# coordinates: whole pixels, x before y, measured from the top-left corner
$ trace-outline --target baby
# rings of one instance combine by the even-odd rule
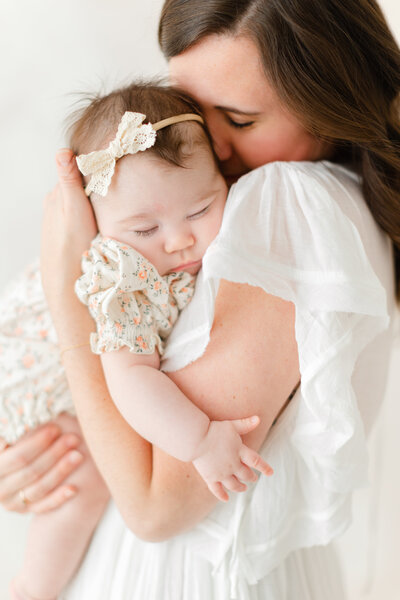
[[[181,309],[188,303],[193,293],[194,277],[201,267],[203,254],[220,229],[228,188],[218,169],[201,116],[182,100],[182,94],[172,89],[131,86],[98,101],[85,112],[75,126],[72,142],[75,149],[87,151],[99,146],[98,129],[103,133],[100,145],[109,148],[77,157],[79,169],[90,179],[85,191],[90,195],[100,232],[83,262],[84,274],[77,283],[76,290],[81,300],[87,304],[97,325],[97,332],[91,339],[92,350],[100,355],[111,396],[124,417],[141,436],[180,460],[193,462],[213,493],[222,500],[228,498],[221,485],[230,489],[230,477],[247,478],[243,464],[253,466],[259,455],[243,445],[233,422],[213,422],[184,396],[171,380],[159,371],[163,345]],[[119,109],[123,106],[139,107],[147,115]],[[262,462],[259,469],[269,474],[271,469]],[[81,141],[81,131],[94,132],[87,136]],[[154,124],[141,124],[146,118]]]
[[[229,499],[225,489],[237,489],[238,481],[254,481],[253,466],[268,476],[273,471],[255,451],[243,444],[236,421],[213,421],[192,403],[159,368],[165,342],[178,316],[193,294],[196,273],[200,270],[204,252],[219,231],[227,195],[227,187],[218,169],[208,134],[198,108],[193,101],[180,91],[154,84],[135,84],[92,101],[76,119],[71,129],[70,146],[78,156],[77,163],[85,179],[100,232],[83,258],[83,274],[76,284],[77,295],[89,308],[98,328],[90,341],[92,351],[100,355],[111,396],[122,415],[141,436],[180,460],[191,461],[216,497],[222,500]],[[89,456],[74,476],[86,469],[77,484],[79,492],[71,502],[53,513],[35,516],[31,526],[24,566],[14,585],[14,598],[56,598],[77,566],[108,498],[106,490]],[[12,443],[26,431],[53,418],[65,430],[70,430],[70,420],[65,414],[74,412],[59,372],[59,354],[47,356],[43,345],[52,335],[45,304],[36,303],[34,320],[32,306],[15,313],[15,307],[22,303],[15,297],[12,314],[28,315],[25,330],[19,331],[20,345],[14,348],[13,365],[18,354],[26,373],[22,384],[9,386],[0,403],[0,436]],[[35,350],[23,346],[30,326],[42,340]],[[253,430],[260,420],[254,415],[240,429],[241,433]],[[33,271],[22,286],[31,285],[37,290],[37,272]],[[58,382],[58,392],[48,383],[53,373]],[[6,371],[5,361],[0,359],[0,373]],[[61,354],[75,350],[71,347],[61,349]]]

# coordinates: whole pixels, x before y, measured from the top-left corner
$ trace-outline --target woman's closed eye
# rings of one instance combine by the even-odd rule
[[[226,118],[229,124],[233,127],[239,129],[241,129],[249,127],[254,124],[254,121],[243,122],[237,122],[227,115]]]

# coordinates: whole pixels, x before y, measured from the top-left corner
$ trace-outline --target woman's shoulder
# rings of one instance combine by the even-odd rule
[[[316,239],[327,234],[331,237],[333,228],[336,236],[340,238],[349,227],[349,218],[357,228],[357,218],[362,215],[361,221],[370,219],[369,210],[363,198],[361,182],[358,176],[348,168],[328,161],[305,162],[273,162],[260,167],[242,177],[231,189],[229,194],[219,239],[229,236],[229,232],[239,228],[244,238],[249,240],[255,235],[265,238],[276,239],[277,231],[282,230],[285,240],[292,239],[297,241],[305,237]]]
[[[326,176],[330,176],[337,177],[344,176],[356,181],[360,180],[358,176],[352,168],[348,165],[327,160],[321,160],[317,161],[275,161],[259,166],[237,180],[241,182],[253,176],[261,176],[268,177],[278,173],[281,176],[289,178],[302,176],[306,179],[312,180],[313,178],[317,179]]]
[[[275,162],[264,165],[241,177],[231,189],[228,198],[221,228],[213,246],[232,244],[240,246],[243,252],[247,246],[252,253],[255,242],[263,244],[270,257],[275,251],[293,264],[293,259],[300,258],[303,265],[307,254],[314,258],[316,254],[308,252],[303,243],[308,240],[317,246],[333,235],[339,239],[348,234],[352,225],[348,206],[354,206],[354,215],[369,211],[363,199],[361,183],[357,175],[349,169],[327,161],[313,162],[303,162]],[[296,248],[296,254],[291,253]]]
[[[377,309],[365,306],[374,291],[378,305],[383,301],[384,292],[371,264],[366,247],[371,242],[368,238],[382,242],[382,258],[390,259],[390,250],[373,220],[363,199],[360,181],[356,175],[344,167],[326,161],[322,162],[276,162],[260,167],[239,180],[230,192],[220,232],[203,259],[205,275],[249,283],[263,288],[268,292],[300,305],[306,303],[308,307],[320,308],[323,298],[326,303],[325,310],[351,310],[364,306],[365,311]]]
[[[362,197],[360,177],[349,167],[328,161],[290,161],[276,161],[262,166],[241,177],[231,190],[231,196],[246,196],[249,191],[253,192],[258,189],[260,200],[273,196],[290,196],[293,201],[305,195],[312,197],[318,192],[323,194],[325,198],[329,197],[339,200],[344,195],[350,194],[358,197]]]

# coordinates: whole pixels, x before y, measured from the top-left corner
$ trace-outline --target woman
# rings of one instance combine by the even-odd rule
[[[160,24],[160,42],[169,61],[172,79],[194,96],[204,109],[224,175],[230,183],[251,169],[281,160],[264,171],[280,176],[266,179],[270,249],[257,288],[246,285],[232,264],[210,272],[216,281],[222,279],[216,300],[210,342],[199,360],[170,375],[186,394],[213,418],[232,418],[250,411],[261,416],[261,425],[245,442],[267,455],[275,471],[273,486],[260,479],[248,493],[232,497],[227,507],[218,507],[190,465],[178,463],[140,439],[120,418],[108,395],[97,359],[82,345],[93,325],[74,297],[71,286],[80,273],[79,259],[97,230],[68,151],[59,155],[60,186],[46,202],[42,262],[44,285],[62,347],[72,349],[64,354],[64,363],[86,440],[126,524],[122,523],[113,506],[104,518],[81,569],[65,598],[192,598],[344,598],[329,548],[322,548],[348,526],[350,492],[365,479],[364,433],[375,419],[384,388],[391,340],[388,315],[393,316],[395,303],[391,243],[378,227],[377,222],[398,246],[400,237],[399,195],[400,191],[399,123],[396,103],[400,89],[400,54],[375,3],[365,0],[342,2],[250,1],[237,2],[166,1]],[[7,507],[21,508],[18,492],[22,487],[34,508],[61,502],[61,489],[46,495],[62,477],[47,481],[45,475],[27,487],[25,481],[33,467],[41,474],[57,461],[59,450],[53,450],[44,430],[0,455],[3,478]],[[40,457],[33,466],[17,471],[29,444]],[[302,385],[288,406],[286,402],[301,373]],[[372,213],[361,200],[356,173],[361,175],[364,197]],[[250,345],[243,349],[243,322]]]

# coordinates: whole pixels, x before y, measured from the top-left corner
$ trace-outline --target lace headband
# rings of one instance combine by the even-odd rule
[[[157,131],[172,124],[187,121],[197,121],[204,125],[204,121],[200,115],[188,113],[173,116],[153,124],[142,124],[147,115],[126,111],[123,116],[118,127],[117,134],[106,149],[77,156],[76,160],[81,173],[86,176],[91,175],[91,179],[84,190],[88,196],[93,192],[102,196],[106,195],[115,169],[116,161],[126,155],[146,150],[155,144]]]

